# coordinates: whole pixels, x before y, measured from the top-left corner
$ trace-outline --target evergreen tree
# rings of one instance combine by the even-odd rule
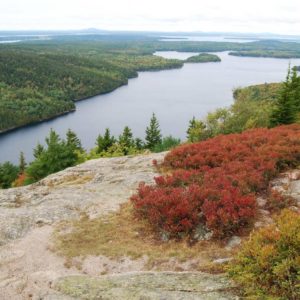
[[[96,141],[97,149],[97,153],[102,153],[100,152],[106,151],[116,142],[114,137],[112,135],[111,137],[110,130],[107,128],[106,128],[104,136],[103,136],[99,134]]]
[[[33,151],[33,154],[35,158],[37,158],[43,153],[44,149],[44,148],[39,142],[36,147]]]
[[[205,134],[204,133],[206,129],[206,125],[202,121],[194,119],[196,118],[194,116],[189,122],[189,126],[187,130],[187,138],[189,142],[197,142],[204,139]]]
[[[27,165],[25,159],[24,153],[22,151],[20,152],[19,163],[19,169],[20,173],[24,173],[26,166]]]
[[[20,171],[18,167],[14,165],[9,162],[4,162],[6,163],[0,164],[0,188],[6,189],[4,188],[10,188],[13,182],[17,179],[19,172]]]
[[[144,149],[144,143],[142,139],[138,138],[136,138],[135,141],[135,147],[137,150],[141,150]]]
[[[74,151],[78,151],[83,152],[83,150],[82,145],[80,140],[77,136],[75,132],[70,129],[68,129],[66,136],[67,140],[66,138],[67,146],[69,147]]]
[[[53,130],[51,130],[49,135],[46,139],[46,143],[47,147],[41,151],[37,157],[28,167],[26,171],[30,178],[34,180],[38,180],[48,175],[59,171],[71,166],[75,165],[77,161],[77,154],[69,147],[65,141],[60,139],[59,135]]]
[[[161,144],[162,140],[162,137],[161,132],[159,127],[159,123],[154,113],[153,112],[149,127],[146,128],[146,138],[145,136],[146,144],[146,148],[152,150],[154,149],[156,145]]]
[[[134,142],[133,135],[131,129],[127,126],[125,126],[125,127],[122,134],[119,137],[119,143],[123,145],[125,147],[129,148],[134,146]]]
[[[297,68],[295,66],[292,70],[291,81],[291,96],[294,108],[296,112],[296,114],[300,112],[300,76],[298,76]]]
[[[289,67],[287,76],[282,88],[280,95],[277,101],[276,106],[271,116],[271,126],[275,126],[283,124],[290,124],[295,122],[297,115],[297,109],[296,104],[297,100],[295,98],[295,86],[297,86],[295,80],[295,71],[291,77],[291,71],[290,67]],[[297,73],[296,76],[297,78]]]

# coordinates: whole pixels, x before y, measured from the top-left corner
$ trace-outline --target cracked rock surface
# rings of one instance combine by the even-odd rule
[[[155,159],[159,161],[164,157],[165,153],[157,153],[159,154],[142,155],[131,157],[106,158],[91,160],[77,166],[69,168],[60,172],[53,174],[38,182],[29,186],[4,190],[0,190],[0,245],[4,245],[9,241],[22,237],[31,229],[35,227],[45,225],[50,225],[57,221],[78,217],[81,211],[87,211],[90,216],[94,216],[117,210],[120,204],[127,201],[130,196],[136,189],[140,181],[152,183],[156,172],[151,163]]]

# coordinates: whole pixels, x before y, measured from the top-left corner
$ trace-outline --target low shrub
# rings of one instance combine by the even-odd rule
[[[287,210],[283,210],[279,217],[276,219],[276,223],[253,233],[248,241],[243,245],[241,250],[235,259],[228,267],[228,274],[245,288],[245,294],[253,299],[288,299],[293,300],[300,299],[300,214]]]
[[[278,212],[283,209],[286,208],[296,205],[296,203],[297,201],[292,197],[288,195],[286,195],[275,190],[271,190],[270,192],[269,190],[266,206],[265,204],[265,209],[275,213]]]
[[[156,185],[151,186],[141,185],[137,194],[131,198],[137,213],[142,217],[148,219],[151,225],[158,229],[165,230],[174,236],[192,232],[200,224],[205,225],[219,236],[228,235],[237,230],[243,225],[250,223],[256,212],[255,193],[266,190],[271,179],[284,169],[297,165],[300,161],[300,125],[292,125],[268,129],[253,129],[240,134],[222,135],[199,143],[182,145],[174,149],[168,154],[160,167],[169,174],[155,178]]]

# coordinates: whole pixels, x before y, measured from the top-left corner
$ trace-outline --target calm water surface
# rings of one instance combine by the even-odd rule
[[[51,127],[63,136],[69,127],[76,132],[87,149],[93,147],[98,134],[103,133],[105,128],[109,127],[114,135],[119,135],[126,124],[131,128],[136,136],[143,138],[145,129],[149,122],[152,112],[156,114],[160,122],[161,128],[164,135],[172,135],[184,139],[189,120],[194,116],[200,118],[216,108],[230,105],[233,101],[232,90],[237,87],[268,82],[278,82],[284,80],[289,62],[293,65],[300,65],[300,59],[295,60],[264,58],[252,58],[228,56],[226,52],[218,53],[223,62],[217,63],[193,64],[185,64],[182,69],[168,70],[156,72],[140,72],[138,78],[130,79],[128,85],[119,88],[111,93],[94,97],[77,103],[77,111],[53,120],[20,129],[0,136],[0,162],[8,160],[17,163],[20,150],[25,152],[27,160],[32,159],[32,150],[38,142],[43,142]],[[155,54],[170,58],[180,58],[185,59],[194,53],[160,52]]]

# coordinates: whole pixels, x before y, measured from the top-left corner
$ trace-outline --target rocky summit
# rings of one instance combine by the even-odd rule
[[[156,170],[153,166],[153,160],[162,161],[166,153],[112,158],[107,158],[92,160],[52,175],[36,183],[29,186],[0,191],[0,300],[43,299],[51,300],[62,299],[153,299],[238,299],[235,292],[235,285],[224,276],[191,271],[183,272],[160,272],[156,271],[146,272],[144,258],[133,260],[127,257],[117,260],[101,256],[91,256],[84,258],[80,267],[75,265],[67,266],[65,258],[54,252],[52,248],[52,238],[55,227],[60,221],[78,219],[83,212],[91,218],[95,218],[118,210],[121,203],[127,202],[129,198],[135,191],[141,181],[149,184],[153,182],[153,178],[158,175]],[[281,190],[293,196],[296,200],[300,200],[300,190],[299,171],[295,170],[285,174],[271,183],[274,189]],[[233,247],[240,242],[240,237],[234,237],[228,242],[227,247]],[[265,204],[264,199],[258,197],[258,205],[262,212]],[[269,222],[269,217],[264,215],[258,227]],[[217,264],[229,261],[231,257],[217,260]],[[105,274],[100,271],[103,266],[108,270]]]
[[[91,160],[77,166],[62,171],[52,175],[32,185],[18,188],[14,188],[6,190],[0,190],[0,245],[4,245],[9,241],[22,237],[32,229],[39,226],[46,225],[50,225],[58,221],[78,217],[81,212],[86,211],[90,216],[102,214],[118,209],[120,204],[127,201],[130,196],[136,189],[140,181],[148,183],[153,182],[153,178],[156,174],[155,170],[152,165],[152,161],[155,159],[159,161],[164,157],[164,152],[159,154],[143,155],[132,157],[128,157],[107,158]]]

